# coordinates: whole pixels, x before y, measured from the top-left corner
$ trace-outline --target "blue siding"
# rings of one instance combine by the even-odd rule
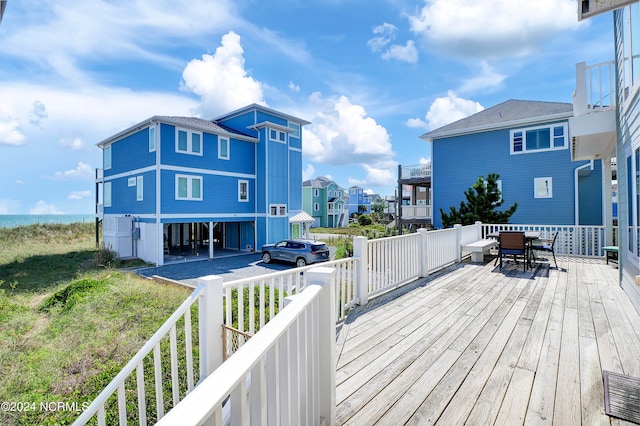
[[[290,133],[289,140],[289,145],[294,148],[302,149],[302,142],[300,138],[292,137]],[[302,133],[302,128],[301,131]]]
[[[509,129],[504,129],[457,137],[438,139],[433,142],[433,170],[434,226],[442,227],[440,209],[448,212],[450,206],[458,207],[461,201],[465,201],[464,192],[481,176],[486,176],[490,173],[498,173],[502,181],[504,209],[517,202],[519,207],[511,219],[510,223],[553,224],[573,224],[575,220],[574,170],[587,162],[571,162],[570,149],[514,155],[510,155],[510,140]],[[553,198],[534,198],[534,178],[552,177]],[[600,209],[600,201],[595,209]]]
[[[253,213],[255,209],[255,202],[252,198],[255,185],[255,179],[241,179],[248,181],[250,198],[248,202],[238,202],[238,184],[239,178],[233,177],[192,173],[177,173],[173,171],[163,170],[161,174],[161,185],[162,191],[161,208],[162,214],[186,213],[190,214],[235,213]],[[176,174],[202,176],[202,200],[176,200]]]
[[[257,119],[256,123],[261,123],[266,121],[284,126],[288,126],[288,122],[287,120],[277,116],[262,111],[258,111],[257,114]]]
[[[257,213],[267,213],[268,208],[267,203],[267,187],[266,189],[267,176],[266,169],[267,171],[266,156],[265,129],[261,129],[259,133],[260,137],[260,143],[256,146],[258,160],[257,162],[256,181],[258,182],[257,189]]]
[[[148,127],[144,129],[115,142],[111,144],[112,167],[108,170],[104,170],[104,177],[139,169],[154,165],[156,160],[156,152],[149,152],[149,134]]]
[[[269,235],[270,243],[274,243],[280,241],[280,240],[289,238],[289,226],[288,217],[284,216],[285,217],[268,217]]]
[[[257,123],[254,119],[255,115],[253,110],[222,120],[219,122],[227,126],[238,130],[244,133],[253,135],[255,132],[249,129],[249,127]]]
[[[288,145],[276,142],[268,142],[268,204],[288,204],[288,185],[289,181],[288,174],[289,169],[288,158]]]
[[[130,176],[110,180],[112,188],[112,207],[105,207],[105,214],[129,214],[133,215],[146,214],[153,214],[155,211],[155,202],[156,187],[155,170],[143,173],[133,174]],[[128,186],[128,181],[129,177],[136,179],[139,175],[143,177],[143,200],[137,201],[137,186]]]
[[[290,198],[289,201],[289,210],[302,210],[302,152],[290,151],[290,159],[289,164],[290,168],[289,175]]]
[[[594,170],[586,176],[579,176],[579,225],[595,225],[600,226],[604,224],[602,204],[601,200],[603,196],[602,189],[603,180],[602,171],[602,161],[597,159],[594,163]]]

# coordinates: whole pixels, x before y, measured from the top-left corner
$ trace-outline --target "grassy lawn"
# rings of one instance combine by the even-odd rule
[[[0,229],[0,402],[14,403],[14,410],[0,410],[0,425],[34,424],[70,424],[79,414],[70,410],[42,410],[40,404],[75,403],[79,406],[92,400],[183,301],[191,290],[157,284],[128,273],[95,265],[96,249],[93,223],[66,225],[35,225]],[[18,402],[24,408],[18,412]]]

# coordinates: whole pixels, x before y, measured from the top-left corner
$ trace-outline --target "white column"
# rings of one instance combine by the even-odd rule
[[[608,246],[613,245],[613,234],[612,211],[612,179],[611,161],[609,157],[602,160],[603,180],[603,219],[605,231],[605,245]]]
[[[460,224],[454,224],[454,228],[456,229],[456,262],[460,263],[461,259],[461,252],[462,230],[462,225]]]
[[[214,256],[214,241],[213,222],[209,222],[209,257],[211,260]]]
[[[355,288],[356,292],[356,302],[360,305],[364,305],[368,303],[368,284],[369,280],[368,273],[368,261],[367,238],[363,236],[357,236],[353,238],[354,257],[358,259],[358,263]]]
[[[420,276],[425,278],[428,274],[427,267],[427,249],[428,251],[427,242],[428,238],[427,235],[428,231],[424,228],[417,229],[417,231],[420,236],[419,248],[418,255],[418,260],[420,267]]]
[[[198,279],[198,285],[205,284],[204,294],[199,301],[199,337],[200,359],[200,380],[207,377],[223,362],[222,349],[223,299],[223,278],[219,276],[209,275]]]

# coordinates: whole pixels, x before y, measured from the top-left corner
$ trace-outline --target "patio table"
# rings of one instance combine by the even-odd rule
[[[534,258],[533,259],[534,264],[536,260],[534,252],[531,249],[532,242],[540,238],[541,232],[537,231],[524,231],[525,237],[526,242],[528,246],[529,255],[527,257],[527,261],[530,267],[533,266],[530,258]],[[500,231],[495,232],[491,232],[486,235],[487,238],[493,238],[499,241]],[[505,232],[510,232],[508,231],[502,231]]]

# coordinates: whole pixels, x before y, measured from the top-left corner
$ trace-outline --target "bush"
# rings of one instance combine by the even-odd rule
[[[118,253],[111,249],[111,246],[106,247],[102,241],[100,248],[97,252],[94,258],[94,263],[96,267],[103,267],[110,268],[116,265],[118,258]]]
[[[360,215],[358,218],[358,222],[360,226],[367,226],[372,224],[373,222],[370,216],[368,215]]]

